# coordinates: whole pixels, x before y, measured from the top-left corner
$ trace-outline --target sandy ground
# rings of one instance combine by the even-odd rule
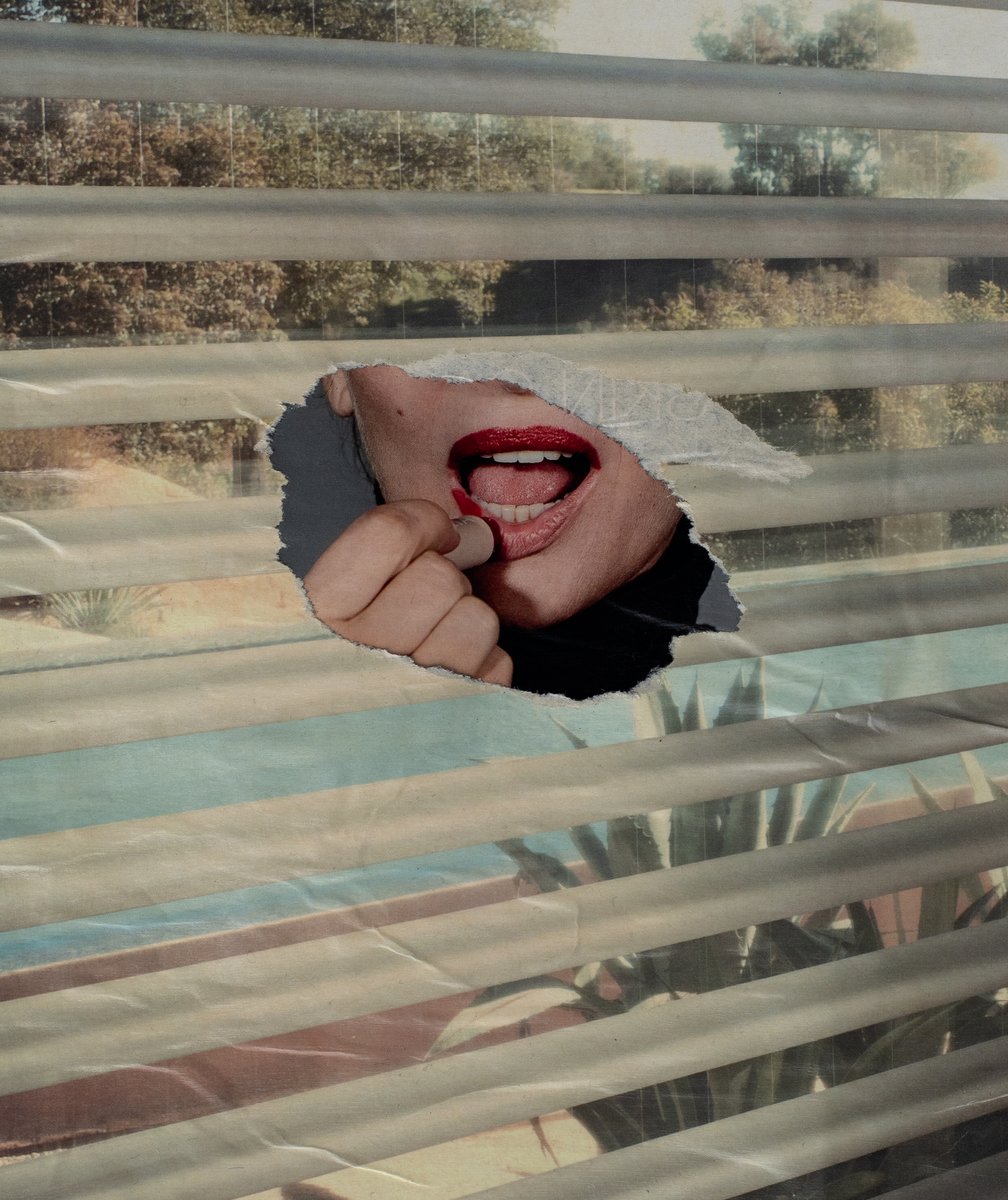
[[[348,1169],[288,1187],[284,1192],[272,1188],[244,1200],[456,1200],[514,1180],[534,1175],[597,1156],[595,1142],[567,1112],[545,1115],[541,1123],[547,1150],[540,1142],[531,1124],[526,1122],[474,1135],[357,1168]],[[0,1167],[23,1160],[0,1158]]]
[[[136,636],[151,637],[209,633],[222,628],[263,627],[309,620],[298,584],[287,571],[275,575],[167,584],[159,587],[151,606],[134,620],[129,631],[109,631],[108,637]],[[74,472],[73,506],[89,508],[201,500],[195,492],[153,474],[107,460],[99,460],[86,469]],[[37,609],[17,615],[0,617],[0,655],[52,651],[101,642],[107,638],[63,627],[57,619]]]
[[[506,1183],[596,1156],[598,1148],[582,1126],[565,1112],[543,1117],[542,1129],[549,1151],[544,1149],[529,1122],[475,1135],[375,1163],[365,1168],[350,1169],[287,1188],[282,1200],[454,1200]],[[281,1200],[282,1192],[278,1189],[256,1194],[246,1200]]]

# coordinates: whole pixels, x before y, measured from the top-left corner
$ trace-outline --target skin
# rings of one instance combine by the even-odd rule
[[[499,622],[530,628],[546,627],[579,612],[654,565],[669,543],[681,514],[668,487],[647,474],[629,451],[574,416],[514,386],[497,381],[460,384],[412,377],[393,367],[367,367],[326,377],[326,391],[334,413],[355,417],[385,503],[356,521],[328,548],[305,578],[305,588],[318,617],[335,631],[357,642],[409,656],[422,665],[437,665],[490,682],[510,684],[512,663],[497,645]],[[544,425],[575,433],[593,446],[599,461],[582,503],[564,524],[558,536],[540,550],[508,562],[492,561],[464,574],[442,557],[459,543],[450,519],[461,514],[452,492],[457,481],[447,467],[451,448],[461,437],[489,427],[515,429]]]

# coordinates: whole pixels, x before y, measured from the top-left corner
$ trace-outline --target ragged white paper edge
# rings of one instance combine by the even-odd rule
[[[727,590],[741,617],[746,609],[732,587],[727,570],[702,539],[685,498],[668,483],[663,467],[687,464],[737,472],[741,477],[784,484],[811,474],[811,466],[796,454],[772,447],[705,393],[687,390],[677,383],[657,383],[614,377],[595,367],[582,366],[543,351],[460,353],[454,351],[404,364],[381,359],[340,361],[331,365],[325,374],[386,365],[413,376],[459,383],[501,381],[523,388],[543,400],[574,415],[630,450],[648,473],[669,485],[685,515],[691,519],[690,539],[703,546],[717,568],[724,573]],[[627,695],[635,704],[635,724],[644,712],[667,667],[658,667],[626,693],[605,693],[582,701],[557,693],[521,692],[531,701],[557,707],[595,704],[613,695]],[[378,648],[364,647],[372,653],[448,678],[459,678],[456,673],[440,667],[419,667],[412,659]],[[259,448],[268,453],[273,429],[272,425]],[[309,612],[313,612],[301,579],[297,580]],[[474,681],[478,686],[495,691],[514,691]]]
[[[735,471],[743,477],[783,483],[810,474],[810,468],[798,455],[772,447],[703,392],[685,390],[680,385],[646,382],[611,376],[596,368],[581,366],[553,355],[535,351],[469,353],[452,352],[403,365],[380,361],[334,363],[331,372],[381,365],[393,366],[417,378],[435,378],[454,383],[499,380],[524,388],[549,403],[567,411],[631,450],[650,474],[661,478],[662,467],[672,464],[690,464]]]

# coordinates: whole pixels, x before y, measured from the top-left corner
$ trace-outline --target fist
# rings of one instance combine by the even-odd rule
[[[354,522],[321,556],[304,578],[306,592],[316,616],[333,631],[352,641],[412,658],[419,666],[437,666],[490,683],[511,686],[512,660],[498,647],[499,623],[496,613],[473,594],[469,578],[445,556],[458,548],[460,537],[444,510],[427,500],[406,500],[379,506]]]

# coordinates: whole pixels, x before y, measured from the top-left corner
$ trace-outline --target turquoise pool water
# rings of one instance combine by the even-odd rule
[[[594,705],[547,705],[516,694],[498,694],[11,760],[0,763],[2,837],[18,837],[72,827],[236,803],[273,796],[443,770],[514,755],[539,755],[571,747],[558,721],[594,746],[633,738],[631,705],[619,697]],[[345,871],[0,935],[0,968],[8,969],[196,935],[510,873],[513,864],[491,845],[353,871]],[[1008,625],[781,655],[765,659],[769,716],[804,712],[822,684],[821,707],[835,707],[1003,681],[1008,660]],[[710,710],[715,712],[740,668],[748,673],[753,664],[730,662],[668,672],[668,684],[682,705],[697,678]],[[905,795],[910,789],[905,766],[851,777],[848,787],[859,790],[871,782],[874,801]],[[935,790],[963,782],[962,764],[955,757],[927,760],[913,769]],[[1008,774],[1008,745],[977,754],[989,773]],[[576,856],[565,834],[535,840],[543,848],[570,858]]]

